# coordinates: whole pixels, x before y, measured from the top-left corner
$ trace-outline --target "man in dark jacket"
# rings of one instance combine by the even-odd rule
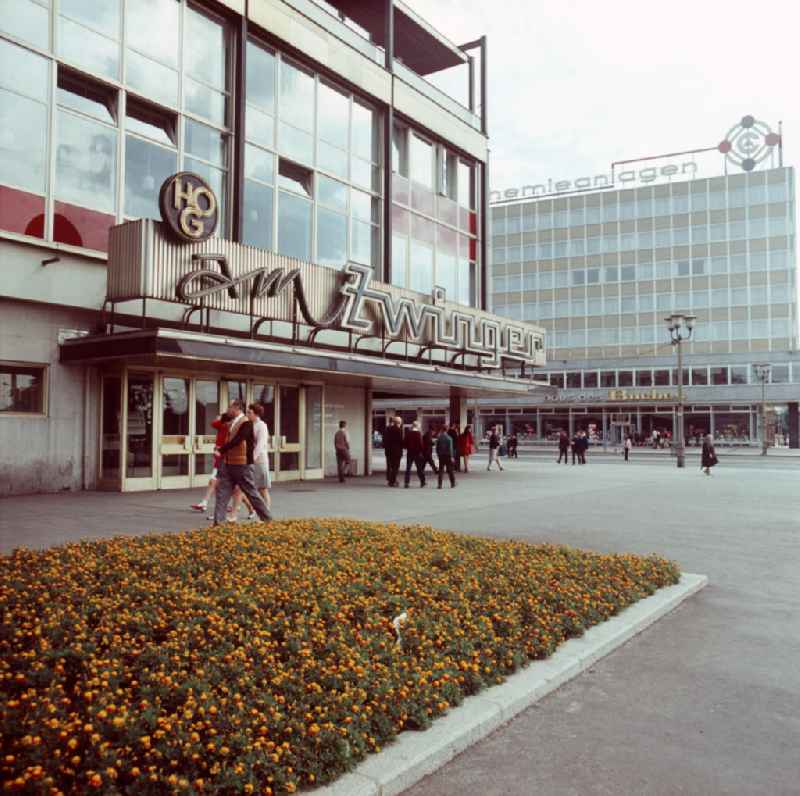
[[[422,462],[423,472],[424,473],[425,466],[429,464],[433,473],[436,474],[438,470],[433,458],[433,451],[434,439],[433,428],[430,426],[422,438],[423,442]]]
[[[229,405],[227,413],[231,420],[227,442],[215,449],[221,458],[213,522],[216,525],[224,522],[228,503],[235,486],[239,487],[261,520],[267,522],[273,519],[262,497],[255,486],[254,473],[254,458],[255,440],[253,424],[243,413],[242,404],[237,400],[233,400]]]
[[[460,472],[460,457],[458,440],[459,442],[460,431],[457,425],[452,424],[447,432],[451,439],[453,444],[453,462],[455,471]]]
[[[559,443],[559,457],[557,463],[561,462],[563,455],[564,465],[568,464],[568,453],[570,445],[569,439],[565,431],[561,430],[559,433],[558,445]]]
[[[387,485],[394,487],[399,486],[397,479],[402,457],[403,447],[402,417],[396,416],[390,420],[390,422],[384,434],[384,445],[387,467]]]
[[[436,449],[439,462],[438,479],[438,488],[442,489],[442,482],[445,471],[448,473],[452,489],[456,484],[453,468],[453,443],[452,439],[446,430],[442,429],[439,434],[436,441]]]
[[[423,443],[422,435],[419,429],[419,425],[418,421],[414,421],[411,428],[406,431],[404,439],[403,446],[406,451],[405,488],[409,488],[412,468],[412,465],[416,467],[420,483],[420,487],[425,487],[426,483],[424,474]]]
[[[578,431],[579,443],[579,460],[580,464],[586,464],[586,453],[589,447],[589,438],[587,434],[584,430]]]

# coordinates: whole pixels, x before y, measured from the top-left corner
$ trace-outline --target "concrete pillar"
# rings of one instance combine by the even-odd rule
[[[372,453],[373,449],[372,444],[373,420],[373,402],[371,388],[364,388],[364,415],[365,419],[364,426],[364,448],[365,450],[363,471],[366,476],[372,475]]]
[[[462,429],[466,425],[467,419],[467,412],[466,399],[456,390],[451,390],[449,398],[449,423],[458,425]]]
[[[789,446],[789,448],[800,448],[800,415],[797,402],[789,402],[788,407]]]

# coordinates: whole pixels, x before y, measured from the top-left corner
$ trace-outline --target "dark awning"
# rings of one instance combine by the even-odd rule
[[[443,36],[402,2],[395,0],[394,19],[394,55],[419,75],[431,74],[467,62],[467,55]],[[327,0],[327,4],[336,8],[367,31],[376,45],[385,46],[385,0]]]
[[[461,371],[450,367],[372,358],[367,355],[334,353],[302,346],[282,345],[253,340],[159,328],[155,329],[82,337],[65,341],[60,347],[60,361],[65,364],[94,364],[123,362],[131,366],[154,365],[201,371],[231,371],[264,375],[292,375],[299,379],[321,379],[327,382],[367,387],[382,394],[446,397],[454,387],[467,398],[528,396],[536,389],[530,382],[487,374]]]

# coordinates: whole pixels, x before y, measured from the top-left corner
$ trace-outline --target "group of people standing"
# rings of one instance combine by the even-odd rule
[[[559,434],[558,445],[559,443],[559,455],[557,463],[561,463],[562,459],[565,465],[568,464],[568,455],[571,450],[572,456],[572,464],[586,464],[586,453],[590,445],[588,434],[583,430],[578,430],[570,440],[566,432],[562,430]]]
[[[214,497],[214,511],[207,516],[216,524],[227,522],[236,522],[242,502],[247,503],[249,510],[249,520],[271,521],[269,490],[271,486],[268,455],[269,430],[263,419],[263,406],[258,402],[250,404],[245,413],[243,402],[233,399],[225,412],[211,423],[217,432],[215,444],[212,474],[204,498],[191,508],[200,511],[207,511],[210,500]]]
[[[438,488],[442,488],[444,474],[447,473],[452,488],[456,486],[455,472],[469,472],[469,459],[477,450],[471,426],[467,425],[462,432],[457,425],[451,425],[449,429],[435,429],[430,426],[423,435],[419,422],[415,420],[409,428],[404,431],[402,417],[396,416],[391,418],[383,436],[383,441],[387,470],[387,485],[391,487],[399,487],[398,479],[404,450],[406,454],[406,463],[404,484],[405,488],[409,488],[413,469],[415,469],[421,488],[426,486],[426,467],[430,466],[432,473],[438,476]],[[438,460],[438,467],[433,457],[434,449]]]

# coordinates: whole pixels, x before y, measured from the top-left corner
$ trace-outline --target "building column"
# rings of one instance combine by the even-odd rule
[[[799,406],[797,402],[789,402],[788,407],[789,446],[789,448],[800,448],[800,417]]]
[[[455,389],[451,389],[449,399],[449,425],[458,425],[462,430],[467,423],[467,411],[466,400],[459,391]]]
[[[709,414],[709,431],[713,441],[715,438],[715,419],[714,406],[711,404]]]
[[[608,413],[606,408],[602,408],[602,424],[603,446],[604,450],[606,450],[608,446]]]
[[[568,408],[568,432],[570,439],[574,436],[575,431],[574,430],[574,421],[573,412],[572,408]]]
[[[363,471],[365,476],[372,475],[372,442],[373,420],[373,403],[372,392],[370,388],[364,388],[364,395],[365,396],[364,403],[365,423],[364,440],[365,450]]]

